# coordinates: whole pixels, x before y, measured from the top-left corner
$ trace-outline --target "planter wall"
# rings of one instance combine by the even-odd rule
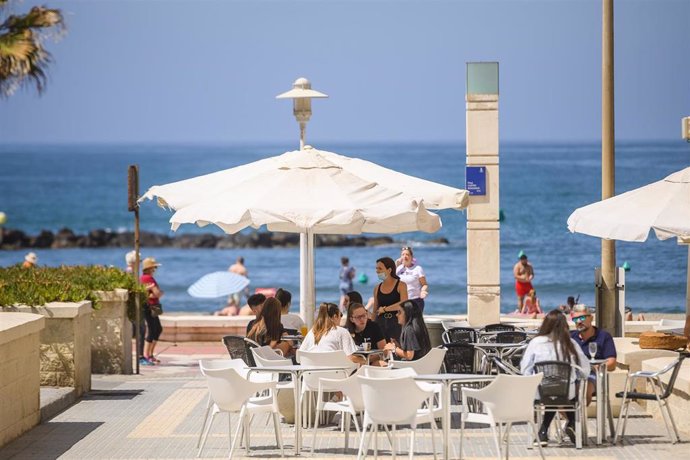
[[[91,389],[91,344],[90,340],[91,332],[90,322],[91,302],[87,301],[73,303],[52,302],[40,307],[23,306],[2,307],[6,311],[41,314],[45,319],[45,327],[40,334],[40,385],[45,386],[72,387],[76,390],[77,397]]]
[[[45,320],[42,315],[25,313],[0,313],[0,382],[0,447],[8,443],[33,427],[40,422],[40,379],[39,374],[40,366],[39,355],[40,331],[45,327]]]
[[[91,311],[91,371],[95,374],[132,374],[133,370],[132,361],[132,325],[127,316],[127,307],[128,291],[123,288],[107,292],[100,291],[94,292],[99,298],[100,309]]]

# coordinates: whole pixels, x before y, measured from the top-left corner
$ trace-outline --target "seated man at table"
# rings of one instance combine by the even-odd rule
[[[571,315],[572,319],[576,326],[577,330],[571,333],[572,338],[576,341],[581,348],[584,354],[591,359],[605,359],[607,372],[615,370],[617,354],[614,341],[611,334],[592,325],[593,314],[591,310],[585,304],[576,304],[573,308]],[[588,377],[587,394],[587,405],[590,404],[595,390],[596,376],[594,372]],[[595,356],[590,356],[589,343],[596,343],[597,347]]]

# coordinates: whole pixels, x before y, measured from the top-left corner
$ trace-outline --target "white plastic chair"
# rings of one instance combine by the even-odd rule
[[[414,369],[418,375],[431,374],[438,374],[441,370],[446,352],[446,348],[432,348],[427,354],[418,360],[408,361],[393,361],[393,368],[403,368],[408,367]]]
[[[396,445],[395,438],[397,425],[410,425],[411,429],[410,437],[409,458],[412,459],[414,454],[414,438],[417,425],[421,423],[430,423],[432,431],[432,446],[435,459],[436,457],[435,437],[436,426],[432,412],[427,408],[421,407],[433,397],[433,391],[423,391],[412,377],[390,378],[373,378],[357,375],[361,387],[365,410],[363,424],[363,433],[361,437],[358,459],[365,455],[369,445],[370,439],[368,433],[370,425],[375,438],[375,445],[374,454],[376,459],[378,453],[377,440],[378,425],[383,425],[388,434],[388,425],[392,425],[393,431],[390,435],[392,453],[395,458],[396,452]]]
[[[342,367],[343,370],[303,372],[300,400],[300,404],[304,403],[306,394],[310,392],[318,393],[319,378],[340,379],[347,378],[358,366],[349,359],[342,350],[323,352],[310,352],[297,350],[296,359],[301,365],[321,366]],[[306,413],[309,414],[311,407],[311,399],[307,399],[309,406]],[[306,417],[308,426],[310,422],[309,417]]]
[[[202,367],[209,369],[226,369],[231,368],[237,370],[242,376],[246,378],[248,370],[244,361],[238,358],[238,359],[199,360],[200,369]],[[209,417],[213,403],[213,402],[210,392],[207,399],[207,404],[203,422],[195,448],[199,448]]]
[[[683,328],[685,324],[685,320],[674,320],[662,318],[657,325],[653,326],[653,331],[662,331],[672,329]]]
[[[337,412],[341,413],[345,435],[344,452],[349,446],[350,419],[354,420],[356,432],[360,435],[360,429],[357,416],[364,411],[364,403],[359,382],[357,378],[358,373],[347,378],[338,380],[332,379],[320,378],[319,382],[315,420],[313,431],[312,454],[315,446],[320,412],[324,411]],[[324,401],[324,392],[340,392],[344,395],[342,401]]]
[[[263,346],[261,347],[251,349],[257,367],[288,366],[293,364],[291,358],[285,358],[275,350],[268,346]],[[259,376],[268,381],[278,381],[277,389],[283,389],[294,388],[294,382],[290,381],[279,381],[279,376],[276,374],[258,373],[254,375]]]
[[[247,453],[249,453],[249,428],[251,417],[258,413],[271,413],[273,417],[276,440],[283,457],[283,447],[279,423],[279,413],[274,391],[267,396],[255,397],[256,394],[266,390],[276,390],[276,382],[252,382],[243,377],[233,368],[214,369],[204,366],[203,361],[200,365],[201,372],[206,378],[210,394],[213,401],[211,420],[206,428],[198,454],[199,457],[202,452],[214,419],[219,412],[228,412],[228,430],[230,445],[229,459],[231,458],[241,428],[244,428]],[[231,435],[231,413],[239,413],[239,421],[234,435]]]
[[[544,374],[540,373],[528,376],[522,376],[499,374],[493,382],[481,389],[463,388],[462,393],[461,433],[460,442],[460,455],[462,459],[465,420],[489,424],[491,428],[498,452],[498,458],[502,459],[503,453],[501,445],[503,437],[501,433],[503,425],[506,425],[505,441],[506,445],[506,459],[509,455],[509,434],[513,423],[526,422],[531,428],[528,432],[528,445],[532,444],[532,434],[536,434],[537,430],[534,420],[534,398]],[[470,420],[467,412],[468,398],[473,398],[483,403],[486,414],[472,414],[475,415],[486,415],[482,418],[476,416]],[[541,458],[544,459],[541,443],[537,443]]]

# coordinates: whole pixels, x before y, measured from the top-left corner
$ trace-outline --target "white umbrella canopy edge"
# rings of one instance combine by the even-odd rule
[[[659,241],[675,237],[681,243],[686,244],[690,243],[690,167],[671,174],[664,179],[598,202],[576,209],[569,217],[567,222],[568,228],[572,233],[580,233],[601,238],[632,242],[645,242],[653,229]],[[688,261],[686,287],[686,315],[690,315],[690,245],[688,245]]]

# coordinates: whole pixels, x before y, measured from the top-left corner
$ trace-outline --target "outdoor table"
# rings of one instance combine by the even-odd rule
[[[595,367],[596,377],[597,375],[596,384],[597,403],[596,414],[596,441],[597,445],[601,445],[606,438],[606,421],[608,418],[609,430],[612,438],[615,434],[609,396],[608,373],[606,366],[606,359],[590,359],[590,364]]]
[[[366,351],[364,350],[359,349],[352,354],[362,356],[366,359],[366,365],[370,365],[370,357],[377,354],[382,355],[385,353],[385,350],[378,350],[380,349]]]
[[[290,365],[286,366],[277,366],[255,367],[250,367],[249,376],[253,372],[266,372],[276,374],[287,373],[291,374],[294,385],[295,415],[295,454],[300,456],[302,440],[301,437],[302,415],[300,400],[301,390],[301,377],[305,372],[326,371],[334,371],[346,369],[340,366],[322,366],[300,365]]]
[[[452,386],[459,383],[472,383],[489,382],[495,379],[496,375],[474,374],[424,374],[413,377],[416,381],[435,382],[440,382],[442,385],[442,389],[444,401],[444,406],[442,418],[443,454],[443,459],[446,460],[449,458],[449,447],[450,445],[449,438],[451,419],[451,394]]]
[[[299,347],[304,339],[305,338],[301,335],[285,335],[280,338],[283,340],[288,340],[293,342],[294,344],[293,348],[299,348]]]
[[[491,363],[490,358],[494,356],[502,358],[505,351],[521,347],[525,345],[524,343],[488,343],[480,342],[478,343],[472,343],[473,346],[482,353],[482,361],[486,360],[487,366],[481,365],[479,366],[483,371],[486,366],[486,373],[489,373],[491,369]]]

